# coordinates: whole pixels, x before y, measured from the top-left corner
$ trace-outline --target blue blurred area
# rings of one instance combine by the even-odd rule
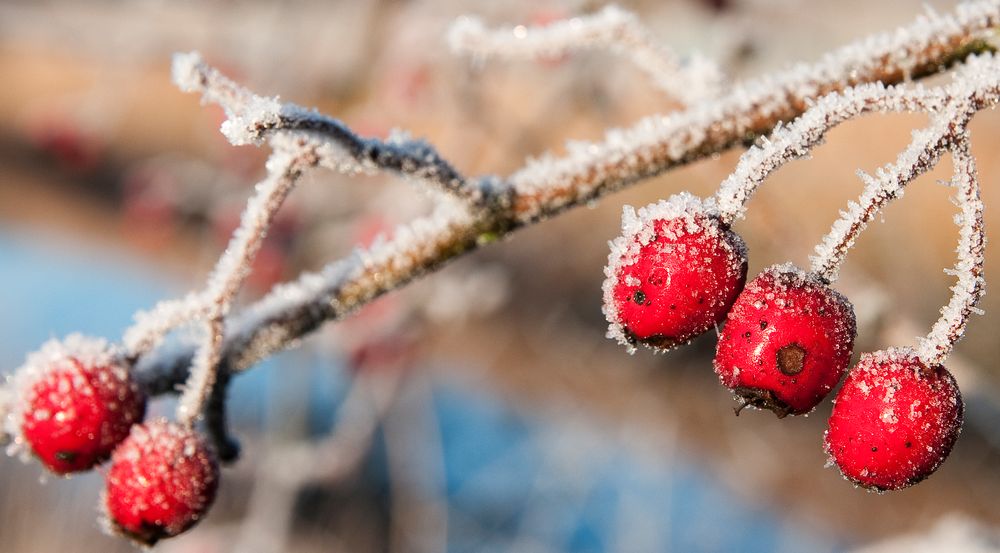
[[[629,450],[585,416],[547,411],[524,412],[481,390],[470,390],[452,382],[433,385],[433,416],[440,434],[440,449],[407,451],[417,468],[443,454],[445,496],[449,514],[449,550],[457,553],[501,551],[565,551],[569,552],[648,551],[819,552],[840,550],[843,544],[814,530],[802,530],[796,521],[783,520],[761,506],[732,495],[681,451],[668,458],[646,458]],[[0,229],[0,364],[6,372],[19,365],[25,353],[49,338],[77,332],[117,339],[129,324],[134,310],[151,307],[157,300],[184,292],[152,269],[118,253],[70,242],[64,237]],[[244,431],[268,426],[267,413],[287,399],[291,379],[305,384],[309,397],[293,399],[307,408],[312,432],[323,433],[345,386],[343,373],[330,370],[330,361],[300,349],[284,354],[235,381],[231,409],[238,428]],[[381,446],[373,454],[367,472],[374,488],[386,488],[386,454]],[[281,366],[295,366],[295,371],[276,371]]]
[[[560,551],[584,553],[614,551],[746,552],[775,553],[840,551],[846,546],[829,536],[796,527],[796,521],[784,521],[761,505],[752,505],[730,493],[680,451],[667,458],[648,459],[624,447],[612,434],[599,431],[599,424],[579,414],[569,420],[565,413],[522,413],[490,395],[440,383],[434,389],[434,413],[440,429],[449,517],[449,550],[457,553],[491,551]],[[418,466],[434,461],[416,457],[411,461]],[[413,452],[414,456],[437,455],[433,452]],[[384,463],[376,454],[375,465]]]

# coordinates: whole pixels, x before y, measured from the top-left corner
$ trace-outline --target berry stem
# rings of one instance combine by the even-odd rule
[[[251,265],[276,214],[302,174],[304,168],[316,164],[316,155],[306,144],[284,143],[276,139],[271,141],[276,148],[267,163],[268,176],[255,187],[256,193],[250,198],[241,218],[241,222],[209,278],[205,291],[200,295],[207,299],[205,310],[205,336],[195,354],[187,382],[177,408],[178,421],[190,427],[202,412],[216,379],[217,370],[223,353],[225,329],[225,318],[233,301],[250,272]]]
[[[169,332],[180,326],[185,324],[204,313],[206,303],[202,294],[193,292],[180,299],[173,299],[161,301],[150,310],[137,312],[134,316],[134,324],[126,330],[123,337],[124,355],[127,360],[133,362],[155,348]]]
[[[466,17],[458,19],[449,29],[448,40],[453,52],[474,57],[478,61],[488,58],[515,59],[555,58],[574,51],[589,49],[607,49],[626,56],[662,91],[686,105],[712,100],[720,91],[724,80],[721,70],[712,62],[699,56],[693,56],[686,61],[666,46],[658,42],[634,14],[616,6],[608,6],[595,14],[554,22],[548,25],[528,27],[521,25],[515,27],[488,30],[478,18]]]
[[[969,139],[966,134],[951,147],[954,170],[952,185],[958,189],[957,204],[962,212],[955,218],[959,225],[958,262],[952,270],[945,271],[958,277],[958,282],[952,287],[953,295],[941,311],[941,317],[936,321],[927,337],[921,339],[917,354],[921,361],[931,367],[942,364],[964,332],[970,315],[978,311],[976,305],[985,293],[985,282],[983,277],[985,257],[984,207],[980,197],[980,188],[975,161],[971,154]]]
[[[865,187],[857,202],[851,202],[815,250],[815,254],[811,259],[811,270],[827,283],[831,283],[837,279],[840,267],[859,236],[874,218],[888,203],[902,195],[905,186],[934,167],[943,155],[963,134],[973,114],[984,105],[994,105],[998,102],[997,94],[999,83],[994,80],[987,84],[980,82],[978,88],[970,88],[963,94],[955,96],[940,113],[936,114],[927,128],[915,133],[911,142],[895,161],[877,170],[874,177],[862,171],[857,173],[864,182]],[[951,90],[960,89],[954,85]]]

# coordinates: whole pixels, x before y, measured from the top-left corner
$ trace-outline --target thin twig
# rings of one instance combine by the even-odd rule
[[[831,129],[842,123],[868,113],[931,111],[939,109],[944,100],[944,93],[941,89],[908,88],[903,86],[885,87],[880,82],[858,86],[829,94],[819,99],[814,105],[787,127],[778,127],[767,137],[760,138],[760,144],[752,147],[742,155],[734,172],[724,180],[715,196],[719,217],[724,224],[731,224],[744,215],[748,201],[759,186],[775,171],[790,161],[809,155],[813,148],[820,144]]]
[[[713,62],[695,54],[685,61],[669,48],[655,40],[650,32],[635,15],[616,6],[608,6],[595,14],[577,17],[543,26],[528,27],[521,25],[510,28],[488,30],[478,18],[466,16],[458,19],[449,29],[448,40],[452,51],[480,59],[492,58],[519,59],[555,58],[574,51],[588,49],[608,49],[627,57],[665,93],[686,105],[709,101],[717,96],[723,81],[723,74]]]
[[[276,149],[267,162],[268,176],[255,187],[256,193],[250,200],[242,216],[240,224],[214,269],[202,294],[206,301],[205,324],[205,335],[193,359],[189,376],[177,408],[178,421],[190,426],[202,413],[216,379],[217,370],[222,360],[225,327],[224,319],[250,271],[250,267],[277,212],[305,169],[317,163],[318,159],[312,149],[302,142],[287,142],[276,139],[271,140]]]
[[[945,271],[958,277],[958,281],[952,288],[953,294],[947,305],[942,308],[941,315],[925,338],[921,339],[917,352],[918,357],[930,367],[942,364],[964,333],[969,317],[977,311],[976,305],[985,293],[984,271],[986,242],[983,216],[984,208],[980,195],[980,189],[975,161],[971,154],[969,139],[966,132],[951,148],[954,170],[953,184],[958,190],[956,203],[962,212],[955,218],[960,228],[958,251],[958,261],[953,270]]]
[[[169,332],[187,323],[201,315],[205,309],[205,302],[201,293],[191,293],[183,298],[165,300],[160,302],[148,311],[139,311],[133,316],[134,324],[127,329],[122,339],[126,357],[132,360],[136,360],[156,347]]]
[[[321,164],[337,171],[349,173],[386,170],[424,181],[477,205],[489,205],[503,200],[497,196],[490,179],[480,179],[470,182],[439,154],[431,144],[423,140],[412,139],[403,132],[396,131],[386,141],[359,136],[341,121],[289,103],[281,103],[278,99],[260,96],[237,84],[203,61],[197,52],[175,55],[173,66],[174,80],[183,91],[202,93],[203,101],[220,105],[228,117],[220,129],[233,145],[260,144],[268,137],[284,131],[300,131],[311,134],[316,142]]]

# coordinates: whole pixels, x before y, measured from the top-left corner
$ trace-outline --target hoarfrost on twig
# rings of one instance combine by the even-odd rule
[[[173,71],[174,81],[182,91],[202,93],[203,101],[220,105],[227,115],[220,130],[233,145],[261,144],[265,139],[282,131],[297,131],[315,143],[321,164],[334,170],[349,173],[359,172],[390,171],[420,180],[479,205],[497,201],[491,178],[469,181],[441,156],[431,144],[423,140],[412,139],[404,133],[396,132],[388,140],[361,137],[340,121],[289,103],[281,103],[279,99],[259,96],[232,81],[204,62],[197,52],[174,55]]]
[[[956,276],[958,281],[952,288],[953,295],[950,300],[941,310],[941,316],[936,322],[927,336],[921,339],[917,351],[918,358],[930,367],[943,363],[959,339],[963,336],[969,317],[977,311],[976,305],[985,293],[985,281],[983,277],[985,258],[984,208],[980,195],[980,187],[975,162],[971,154],[968,136],[962,136],[951,148],[954,170],[952,184],[957,190],[957,203],[961,211],[955,218],[959,226],[958,261],[953,270],[947,272]]]
[[[267,163],[268,176],[258,184],[242,215],[239,227],[234,232],[226,249],[215,266],[201,295],[205,304],[206,333],[193,359],[189,376],[177,408],[178,420],[189,425],[201,414],[215,381],[223,350],[225,325],[224,319],[250,271],[251,265],[276,214],[306,167],[317,164],[316,154],[304,143],[286,144],[275,141],[275,149]]]
[[[715,196],[720,219],[727,225],[744,216],[747,203],[754,192],[773,172],[788,162],[808,155],[824,138],[827,132],[837,125],[865,114],[875,112],[898,112],[931,111],[939,109],[945,95],[941,89],[927,90],[920,86],[909,88],[901,85],[885,87],[881,82],[861,85],[823,96],[809,109],[788,126],[779,126],[769,135],[742,155],[734,172],[724,180]]]
[[[592,15],[576,17],[542,26],[528,27],[521,25],[510,28],[489,30],[478,18],[467,16],[455,20],[448,33],[448,42],[453,52],[472,56],[477,59],[496,58],[510,59],[553,58],[578,50],[589,49],[608,49],[627,57],[668,95],[686,105],[709,101],[718,95],[723,81],[722,72],[713,62],[696,54],[684,60],[665,45],[659,43],[633,13],[611,5]]]
[[[191,293],[183,298],[164,300],[160,302],[149,311],[140,311],[133,315],[134,323],[126,331],[123,337],[123,342],[127,357],[131,359],[137,359],[158,345],[166,334],[178,327],[187,323],[202,314],[205,308],[205,302],[201,293]]]

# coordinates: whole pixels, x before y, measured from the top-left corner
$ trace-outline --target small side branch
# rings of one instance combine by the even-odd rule
[[[163,300],[150,310],[137,312],[133,317],[134,323],[126,331],[123,337],[125,357],[133,362],[159,345],[164,337],[173,330],[202,315],[205,309],[205,302],[201,293],[191,293],[183,298],[177,299]]]
[[[488,30],[479,19],[466,16],[457,20],[449,30],[448,41],[454,52],[482,59],[491,58],[514,59],[555,58],[574,51],[589,49],[607,49],[627,57],[652,80],[655,85],[671,97],[688,106],[717,97],[723,81],[723,74],[716,65],[707,59],[696,55],[685,61],[669,48],[655,40],[649,30],[641,24],[635,15],[616,6],[609,6],[592,15],[577,17],[541,27],[516,26],[511,28]]]
[[[251,199],[242,215],[241,222],[209,278],[206,288],[202,295],[205,299],[205,336],[194,357],[189,377],[177,408],[179,422],[190,425],[201,415],[216,380],[217,369],[222,361],[225,328],[224,319],[250,271],[251,264],[276,214],[305,169],[316,164],[318,159],[312,149],[303,143],[293,147],[277,147],[267,164],[268,176],[255,187],[256,193]]]
[[[319,146],[323,165],[342,172],[363,172],[386,171],[417,179],[477,205],[490,205],[502,200],[488,178],[470,182],[446,160],[427,141],[414,139],[397,130],[387,141],[359,136],[341,121],[289,103],[281,103],[278,99],[259,96],[237,84],[203,61],[197,52],[175,55],[173,65],[174,80],[183,91],[201,93],[205,102],[219,104],[228,116],[220,130],[233,145],[258,144],[281,131],[301,131]]]
[[[929,366],[941,365],[963,334],[970,316],[979,310],[975,307],[985,293],[984,267],[986,242],[983,217],[984,207],[980,197],[980,188],[975,161],[971,154],[968,136],[962,136],[954,145],[951,150],[954,167],[952,185],[958,189],[957,202],[961,213],[955,217],[960,227],[957,262],[953,270],[947,272],[957,277],[958,281],[952,288],[953,294],[947,305],[942,308],[940,317],[926,338],[921,339],[917,352],[920,359]]]

